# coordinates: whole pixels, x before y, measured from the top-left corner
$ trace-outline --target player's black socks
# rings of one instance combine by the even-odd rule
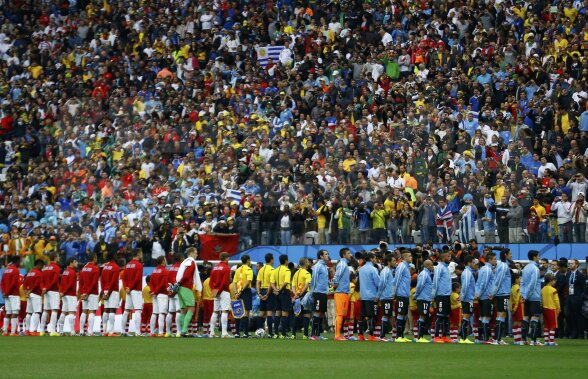
[[[258,325],[257,329],[264,329],[265,327],[266,318],[264,317],[259,317],[258,321]]]
[[[273,316],[268,316],[267,319],[268,332],[270,336],[274,334],[273,332],[274,320],[274,316],[272,315]]]
[[[382,320],[381,325],[380,338],[384,338],[385,336],[388,324],[389,321],[387,317],[383,317]]]
[[[243,316],[238,324],[239,325],[238,332],[243,331],[246,336],[250,335],[249,334],[249,317],[245,316],[244,317]]]
[[[443,337],[447,337],[449,333],[450,329],[450,323],[449,316],[444,316],[443,319]]]
[[[288,327],[287,322],[288,324],[288,316],[281,316],[281,319],[280,332],[282,335],[286,335]]]
[[[435,322],[435,326],[434,337],[441,337],[442,335],[442,331],[444,322],[443,320],[443,316],[441,316],[437,315]]]
[[[369,327],[370,329],[370,333],[369,333],[372,337],[375,333],[375,329],[377,321],[376,320],[376,316],[375,316],[371,318],[370,319],[370,323]]]
[[[467,339],[468,333],[469,324],[469,320],[465,319],[463,319],[461,325],[460,336],[462,340],[463,340]]]
[[[526,341],[527,339],[528,332],[529,328],[529,323],[527,320],[523,320],[522,322],[521,331],[521,337],[522,341]]]
[[[397,338],[403,338],[404,336],[404,332],[405,324],[406,320],[397,318],[396,324]]]
[[[539,324],[537,320],[531,320],[530,325],[530,337],[535,343],[539,335],[538,331],[539,331]]]
[[[504,329],[504,321],[498,319],[496,320],[495,331],[495,339],[498,341],[500,341],[502,337],[502,333]]]
[[[419,319],[418,322],[418,339],[423,338],[426,333],[426,321],[424,320]]]
[[[491,336],[491,328],[489,322],[486,322],[482,325],[484,325],[484,341],[489,341]]]
[[[322,319],[321,318],[317,316],[313,316],[312,327],[312,336],[320,336],[320,331]]]
[[[309,335],[309,330],[310,318],[306,317],[303,316],[302,319],[303,325],[304,335],[308,337]]]

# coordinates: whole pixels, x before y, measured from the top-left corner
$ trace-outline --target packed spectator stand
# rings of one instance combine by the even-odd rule
[[[12,254],[24,255],[29,268],[48,251],[60,252],[64,261],[74,255],[83,263],[89,251],[97,252],[101,263],[108,250],[128,259],[135,248],[143,248],[146,264],[160,256],[184,251],[207,234],[239,234],[239,250],[261,244],[446,242],[450,240],[509,243],[586,242],[588,171],[587,50],[586,3],[581,1],[285,1],[201,2],[191,1],[0,1],[0,132],[2,260]]]

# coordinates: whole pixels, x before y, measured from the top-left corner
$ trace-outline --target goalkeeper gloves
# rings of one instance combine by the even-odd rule
[[[179,283],[171,284],[171,282],[168,288],[168,291],[172,293],[177,293],[178,289],[179,289],[180,285]]]

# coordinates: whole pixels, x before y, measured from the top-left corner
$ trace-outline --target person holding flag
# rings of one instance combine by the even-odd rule
[[[475,227],[476,221],[478,217],[478,212],[477,208],[473,203],[473,196],[469,193],[464,195],[463,200],[465,204],[460,210],[459,214],[460,218],[459,225],[460,223],[460,228],[459,237],[460,241],[469,241],[476,238],[475,231]]]
[[[436,219],[437,230],[437,234],[441,243],[445,243],[450,242],[453,237],[455,233],[453,215],[450,208],[447,203],[446,198],[441,198],[439,201],[439,207],[437,208]]]
[[[309,260],[303,257],[299,261],[299,268],[293,276],[292,280],[291,289],[294,301],[301,301],[309,288],[311,281],[311,275],[308,270],[309,264]],[[309,335],[308,333],[310,321],[310,313],[309,309],[305,309],[301,306],[300,312],[296,313],[292,320],[293,325],[291,325],[292,335],[295,340],[296,336],[297,324],[298,319],[302,318],[303,331],[303,335],[302,339],[308,339]]]
[[[192,290],[194,286],[198,292],[202,292],[202,285],[199,274],[197,265],[195,260],[197,257],[197,249],[194,247],[190,247],[186,250],[187,258],[181,264],[176,275],[176,284],[170,285],[169,292],[174,295],[177,293],[179,301],[179,306],[181,311],[180,322],[178,329],[180,336],[184,338],[190,337],[187,332],[191,321],[195,311],[195,298]]]
[[[235,272],[232,284],[234,295],[235,293],[235,298],[242,300],[244,309],[244,313],[241,319],[237,323],[237,335],[241,338],[240,331],[244,332],[243,338],[249,338],[249,313],[252,308],[252,299],[251,284],[253,280],[253,272],[251,268],[251,259],[249,255],[243,255],[241,258],[242,264]]]

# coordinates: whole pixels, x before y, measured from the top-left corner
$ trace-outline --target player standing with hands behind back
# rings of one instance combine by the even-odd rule
[[[449,251],[444,251],[441,255],[441,260],[435,268],[434,273],[432,294],[437,306],[437,314],[435,326],[435,337],[433,341],[436,343],[454,343],[451,339],[448,338],[447,334],[449,330],[450,300],[450,296],[452,291],[452,286],[451,275],[448,269],[448,265],[451,260],[451,255]]]
[[[334,298],[336,311],[335,330],[335,341],[344,341],[348,339],[341,336],[341,329],[343,324],[343,320],[347,317],[347,313],[349,306],[350,278],[350,273],[348,264],[352,254],[348,248],[344,248],[340,250],[340,259],[336,267],[336,271],[333,280],[333,287],[335,290]]]
[[[228,314],[231,306],[230,303],[230,268],[228,265],[229,254],[225,253],[220,253],[220,262],[212,269],[210,277],[210,286],[212,295],[214,298],[214,311],[210,320],[210,336],[215,338],[214,330],[218,317],[218,313],[221,313],[221,329],[222,331],[221,338],[232,338],[228,333]]]
[[[313,272],[310,287],[310,291],[313,295],[313,311],[311,335],[311,340],[322,340],[326,338],[320,336],[320,331],[324,315],[327,309],[327,296],[329,288],[327,261],[329,263],[329,253],[325,250],[320,250],[317,254],[318,261],[313,267]]]
[[[128,319],[130,311],[134,309],[133,319],[135,326],[135,335],[138,336],[141,334],[141,313],[143,305],[142,286],[143,264],[141,263],[142,255],[142,249],[135,249],[132,260],[126,264],[122,278],[123,284],[126,294],[125,310],[123,314],[122,327],[124,330]],[[127,335],[128,331],[122,334]]]
[[[530,250],[528,254],[529,263],[523,268],[521,284],[521,300],[524,304],[524,315],[522,327],[522,345],[527,344],[527,334],[531,339],[531,345],[542,346],[541,342],[537,341],[540,332],[539,327],[539,319],[542,312],[541,303],[541,283],[539,266],[539,252],[535,250]]]

